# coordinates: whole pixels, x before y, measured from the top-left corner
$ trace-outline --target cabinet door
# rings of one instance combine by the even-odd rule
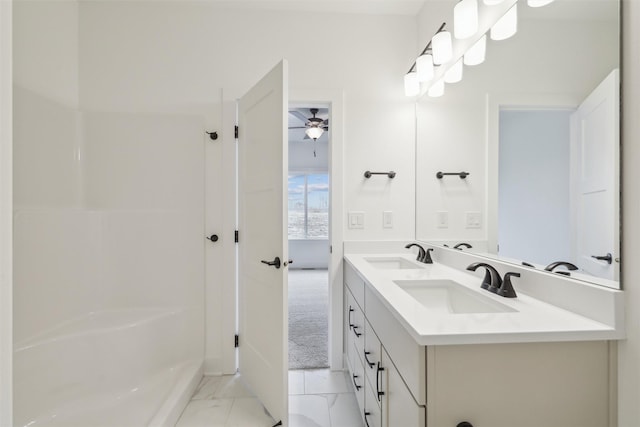
[[[426,427],[426,412],[425,407],[417,404],[402,378],[393,364],[388,354],[383,349],[382,356],[382,361],[386,375],[386,388],[381,392],[384,392],[383,407],[383,427]]]

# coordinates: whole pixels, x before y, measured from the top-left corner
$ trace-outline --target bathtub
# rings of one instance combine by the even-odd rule
[[[65,322],[14,346],[14,421],[16,426],[112,427],[173,426],[180,415],[202,376],[202,357],[188,342],[188,325],[193,323],[190,310],[176,310],[161,308],[139,308],[133,309],[92,312],[78,318]]]

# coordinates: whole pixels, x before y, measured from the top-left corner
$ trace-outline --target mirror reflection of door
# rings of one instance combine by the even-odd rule
[[[290,106],[289,113],[288,239],[290,256],[294,261],[289,270],[289,370],[329,368],[328,350],[329,300],[329,159],[329,105],[318,105],[298,104]],[[315,133],[308,131],[317,125],[324,131]]]
[[[555,261],[567,261],[577,265],[581,272],[606,279],[618,280],[619,234],[618,225],[618,146],[619,142],[617,125],[618,85],[617,70],[614,70],[585,100],[576,110],[517,107],[501,109],[499,120],[498,248],[500,256],[539,265],[543,267]]]

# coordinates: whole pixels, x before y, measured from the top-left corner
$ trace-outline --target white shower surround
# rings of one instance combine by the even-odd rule
[[[122,426],[173,426],[202,376],[202,359],[190,359],[187,346],[175,345],[189,326],[191,313],[184,310],[161,308],[134,308],[129,309],[92,312],[70,321],[64,322],[33,338],[16,344],[14,356],[15,390],[14,425],[111,427]]]

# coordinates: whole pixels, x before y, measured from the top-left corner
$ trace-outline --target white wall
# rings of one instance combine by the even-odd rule
[[[334,184],[343,186],[346,210],[366,211],[367,221],[365,230],[345,230],[345,239],[380,238],[412,239],[414,234],[414,168],[413,163],[414,125],[412,100],[404,98],[402,77],[415,52],[415,18],[411,16],[386,16],[241,9],[227,9],[214,2],[129,2],[93,1],[80,3],[80,105],[88,110],[193,112],[203,116],[208,130],[222,129],[231,116],[222,114],[221,101],[233,100],[242,94],[283,57],[289,61],[291,93],[312,89],[315,93],[344,91],[344,182]],[[207,249],[207,371],[219,373],[223,347],[233,342],[222,333],[224,305],[222,277],[229,266]],[[229,178],[207,168],[207,187],[207,220],[220,217],[220,197],[225,193]],[[207,148],[207,164],[215,168],[234,159],[226,158],[220,144],[211,143]],[[395,180],[373,179],[365,182],[362,174],[367,170],[394,170],[399,174]],[[396,227],[387,230],[382,227],[382,210],[394,210]],[[208,223],[211,232],[218,231],[223,239],[230,238],[228,229],[220,230],[221,220]],[[308,48],[317,42],[322,58],[317,58],[315,49]],[[227,199],[221,202],[228,204],[234,201]]]
[[[640,256],[640,195],[640,143],[640,123],[637,119],[640,115],[640,59],[637,54],[640,43],[640,3],[634,0],[623,0],[623,34],[622,97],[623,101],[622,124],[622,209],[623,226],[622,249],[622,283],[626,299],[626,317],[627,339],[618,344],[618,426],[623,427],[632,427],[640,425],[640,348],[640,273],[635,262]]]

